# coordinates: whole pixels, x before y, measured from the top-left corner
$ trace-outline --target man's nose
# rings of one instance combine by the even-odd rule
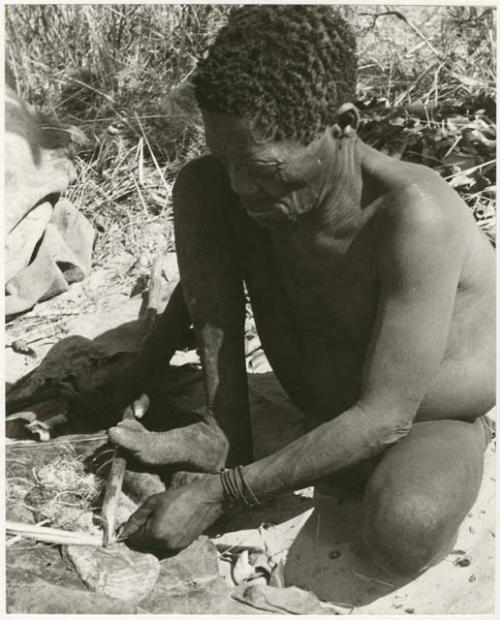
[[[237,166],[233,165],[228,166],[228,172],[232,189],[239,197],[250,197],[256,195],[259,191],[258,187],[249,174],[249,173]]]

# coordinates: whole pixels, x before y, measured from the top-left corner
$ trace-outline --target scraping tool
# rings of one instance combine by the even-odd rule
[[[101,513],[104,534],[103,539],[103,546],[108,547],[114,539],[116,512],[121,491],[124,475],[126,468],[126,461],[122,449],[117,446],[114,449],[109,473],[106,481],[105,490]],[[124,411],[122,420],[131,419],[135,418],[132,406],[127,406]]]

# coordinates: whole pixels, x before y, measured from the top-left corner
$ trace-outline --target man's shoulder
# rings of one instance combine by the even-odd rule
[[[464,204],[460,197],[435,172],[425,166],[415,166],[408,169],[409,174],[387,194],[380,201],[376,216],[379,229],[382,234],[381,239],[387,241],[394,236],[403,237],[417,235],[421,238],[429,236],[435,240],[445,242],[464,235]]]
[[[446,255],[446,262],[461,263],[466,259],[473,232],[467,217],[466,208],[458,195],[433,171],[424,167],[418,167],[417,174],[413,175],[396,187],[381,200],[375,216],[376,226],[376,240],[379,268],[393,269],[397,264],[406,264],[410,261],[418,261],[424,266],[437,261],[441,263]]]

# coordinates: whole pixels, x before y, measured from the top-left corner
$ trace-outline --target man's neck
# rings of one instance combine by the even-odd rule
[[[404,183],[397,161],[367,145],[357,137],[330,139],[321,152],[326,159],[318,191],[316,205],[306,217],[310,218],[312,226],[337,238],[353,236],[361,227],[371,212],[371,208],[378,199],[392,190],[399,183]]]
[[[322,161],[322,172],[311,189],[314,196],[314,207],[300,219],[309,228],[339,239],[351,236],[361,225],[363,218],[362,199],[363,187],[358,144],[359,140],[355,137],[350,137],[334,139],[329,134],[324,137],[318,149],[318,156]]]

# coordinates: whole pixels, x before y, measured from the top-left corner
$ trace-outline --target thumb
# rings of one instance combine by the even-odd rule
[[[156,506],[156,501],[154,501],[154,495],[147,500],[132,514],[124,525],[119,537],[125,539],[139,531],[146,523],[151,514],[153,513]]]
[[[150,400],[147,394],[143,393],[139,398],[134,401],[132,405],[134,416],[137,418],[142,418],[148,410],[150,405]]]

